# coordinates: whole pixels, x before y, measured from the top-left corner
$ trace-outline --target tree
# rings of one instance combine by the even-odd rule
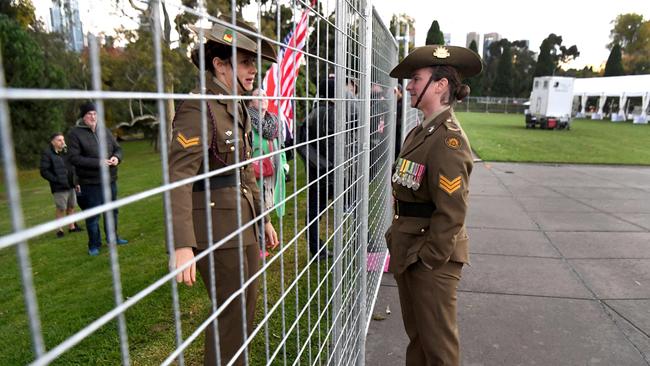
[[[395,37],[400,36],[404,36],[406,30],[406,26],[408,23],[409,34],[407,35],[408,39],[408,50],[405,52],[408,53],[415,48],[414,42],[415,34],[415,20],[407,14],[403,13],[398,15],[393,14],[391,18],[389,27],[391,34]],[[403,42],[399,41],[398,59],[402,59],[404,52],[404,46]]]
[[[533,79],[533,73],[535,66],[534,52],[528,49],[528,42],[523,40],[519,40],[511,43],[512,61],[513,68],[512,81],[512,97],[528,97],[530,93]]]
[[[534,73],[534,77],[543,76],[548,76],[553,75],[555,69],[555,65],[552,58],[548,39],[545,39],[540,46],[540,50]]]
[[[467,79],[467,83],[471,90],[471,94],[475,96],[479,96],[483,95],[482,84],[482,79],[485,73],[485,69],[484,72],[479,75]],[[470,44],[469,49],[477,53],[478,55],[478,48],[476,43],[473,39]]]
[[[608,44],[608,48],[612,49],[619,43],[622,53],[622,63],[624,68],[628,74],[645,74],[650,73],[650,21],[645,21],[642,15],[631,13],[618,15],[614,22],[614,27],[610,33],[610,39],[613,41]]]
[[[580,53],[575,45],[568,47],[568,48],[562,45],[562,37],[551,33],[547,38],[543,40],[540,46],[540,52],[534,75],[537,76],[548,76],[558,73],[562,74],[560,66],[580,56]]]
[[[4,14],[0,14],[0,51],[2,56],[7,86],[15,88],[64,89],[68,87],[66,78],[62,69],[46,58],[39,44],[34,40],[29,31],[25,29],[17,22]],[[62,131],[65,126],[62,103],[57,100],[36,101],[32,100],[20,100],[9,103],[14,146],[18,165],[22,167],[35,167],[40,159],[39,152],[47,145],[49,136],[56,131]]]
[[[615,44],[611,51],[605,66],[604,76],[618,76],[625,75],[621,55],[621,48],[619,44]]]
[[[498,42],[502,44],[502,51],[498,60],[496,77],[492,87],[493,95],[507,97],[512,95],[512,83],[513,71],[511,46],[507,39],[503,39]]]
[[[9,19],[14,19],[21,27],[25,28],[32,27],[32,29],[40,29],[43,27],[38,22],[35,15],[35,8],[31,0],[0,0],[0,14],[4,14],[8,16]]]
[[[439,24],[437,20],[434,20],[431,25],[428,31],[425,44],[428,45],[436,44],[443,45],[445,44],[444,37],[443,33],[441,32]]]
[[[644,22],[643,16],[639,14],[631,13],[617,15],[619,16],[613,21],[614,27],[610,32],[610,37],[612,41],[607,45],[610,50],[614,48],[614,46],[619,45],[625,53],[632,53],[641,48],[642,48],[642,43],[647,40],[640,39],[640,30]]]

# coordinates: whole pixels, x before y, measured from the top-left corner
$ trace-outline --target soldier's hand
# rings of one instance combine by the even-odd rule
[[[186,263],[194,259],[194,255],[192,247],[183,247],[175,249],[176,268],[178,269]],[[188,286],[192,286],[195,281],[196,283],[196,264],[194,261],[190,266],[181,272],[177,274],[176,278],[177,282],[184,282]]]
[[[277,235],[277,234],[271,222],[267,222],[265,225],[265,231],[266,245],[267,249],[274,249],[279,245],[279,241]]]

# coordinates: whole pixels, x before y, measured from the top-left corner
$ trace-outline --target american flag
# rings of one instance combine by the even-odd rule
[[[304,55],[302,51],[305,45],[308,34],[308,18],[310,10],[305,9],[299,21],[296,25],[294,29],[290,31],[282,42],[289,47],[283,47],[278,57],[280,61],[279,65],[274,63],[267,71],[263,83],[267,96],[293,97],[295,93],[295,83],[300,65]],[[291,100],[286,99],[284,100],[269,100],[268,111],[276,114],[284,121],[289,135],[291,134],[293,121],[293,104]]]

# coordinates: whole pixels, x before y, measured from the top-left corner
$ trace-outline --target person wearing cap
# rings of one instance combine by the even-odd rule
[[[81,105],[79,117],[83,121],[70,131],[67,138],[70,161],[75,167],[80,188],[77,197],[78,204],[82,210],[89,209],[104,204],[104,199],[100,168],[103,164],[108,167],[110,183],[111,200],[117,199],[117,178],[118,166],[122,161],[122,150],[109,129],[105,127],[105,160],[100,160],[100,147],[97,126],[97,115],[95,105],[89,102]],[[99,225],[99,214],[85,219],[88,236],[88,252],[90,256],[98,256],[102,242]],[[122,238],[117,234],[118,224],[118,209],[113,209],[112,213],[114,218],[115,243],[119,245],[128,244],[127,240]],[[104,212],[104,228],[107,242],[111,237],[107,231],[106,218],[108,212]]]
[[[392,192],[394,199],[394,218],[385,238],[391,255],[390,267],[398,286],[404,326],[410,341],[406,351],[406,365],[460,365],[459,339],[456,315],[456,291],[463,265],[469,264],[468,238],[465,223],[468,204],[468,185],[473,163],[469,141],[453,111],[454,103],[469,95],[469,87],[461,83],[462,78],[472,77],[482,71],[482,62],[477,54],[464,47],[429,45],[414,50],[390,72],[390,77],[410,80],[405,90],[410,94],[412,106],[423,112],[425,120],[408,133],[393,169],[392,180]]]
[[[64,136],[61,132],[56,132],[50,138],[50,142],[45,150],[41,153],[40,170],[41,176],[48,181],[53,195],[56,209],[55,214],[57,219],[63,218],[64,216],[73,214],[77,203],[76,198],[76,192],[80,191],[75,172],[74,166],[70,163],[69,156]],[[78,232],[83,230],[74,222],[69,224],[68,232]],[[64,232],[61,226],[55,235],[59,238],[64,236]]]
[[[261,199],[252,165],[248,164],[228,169],[231,165],[250,159],[252,151],[251,120],[243,99],[214,98],[214,96],[241,95],[252,92],[257,72],[257,40],[241,29],[258,32],[245,23],[238,21],[234,27],[216,22],[211,29],[190,28],[198,34],[203,34],[208,41],[204,44],[205,90],[197,86],[191,94],[205,94],[213,98],[205,100],[205,109],[201,107],[202,102],[196,99],[186,100],[178,106],[173,120],[169,153],[169,174],[172,182],[190,178],[208,171],[222,170],[223,172],[208,179],[210,201],[206,207],[206,180],[201,180],[171,190],[171,206],[175,268],[187,267],[177,274],[177,281],[193,286],[197,266],[210,299],[216,299],[215,307],[220,306],[259,270],[259,255],[257,226],[250,221],[263,220],[267,247],[275,248],[278,244],[277,235],[267,215],[260,218]],[[215,365],[218,358],[224,365],[232,361],[252,330],[259,282],[255,279],[227,305],[216,319],[218,323],[218,339],[212,322],[205,330],[204,364]],[[261,40],[261,59],[274,62],[276,58],[275,50],[267,41]],[[192,61],[200,69],[201,62],[198,49],[192,54]],[[207,122],[207,140],[202,137],[202,112]],[[232,364],[243,365],[245,361],[245,350]],[[208,168],[204,167],[203,146],[208,148]],[[211,253],[197,262],[194,257],[209,249]],[[208,206],[211,213],[211,233],[206,222]],[[209,255],[214,259],[214,271],[210,272]],[[226,237],[246,225],[238,234],[224,241]],[[246,310],[242,313],[242,301]]]

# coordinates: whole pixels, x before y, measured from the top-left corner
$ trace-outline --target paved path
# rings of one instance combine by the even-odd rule
[[[650,167],[632,167],[521,164],[478,162],[471,179],[470,211],[467,222],[471,239],[471,267],[465,267],[459,289],[458,309],[463,365],[650,365]],[[407,338],[403,328],[396,285],[392,275],[385,273],[374,312],[388,318],[371,322],[367,342],[366,364],[372,366],[403,365]],[[391,314],[384,313],[389,306]]]

